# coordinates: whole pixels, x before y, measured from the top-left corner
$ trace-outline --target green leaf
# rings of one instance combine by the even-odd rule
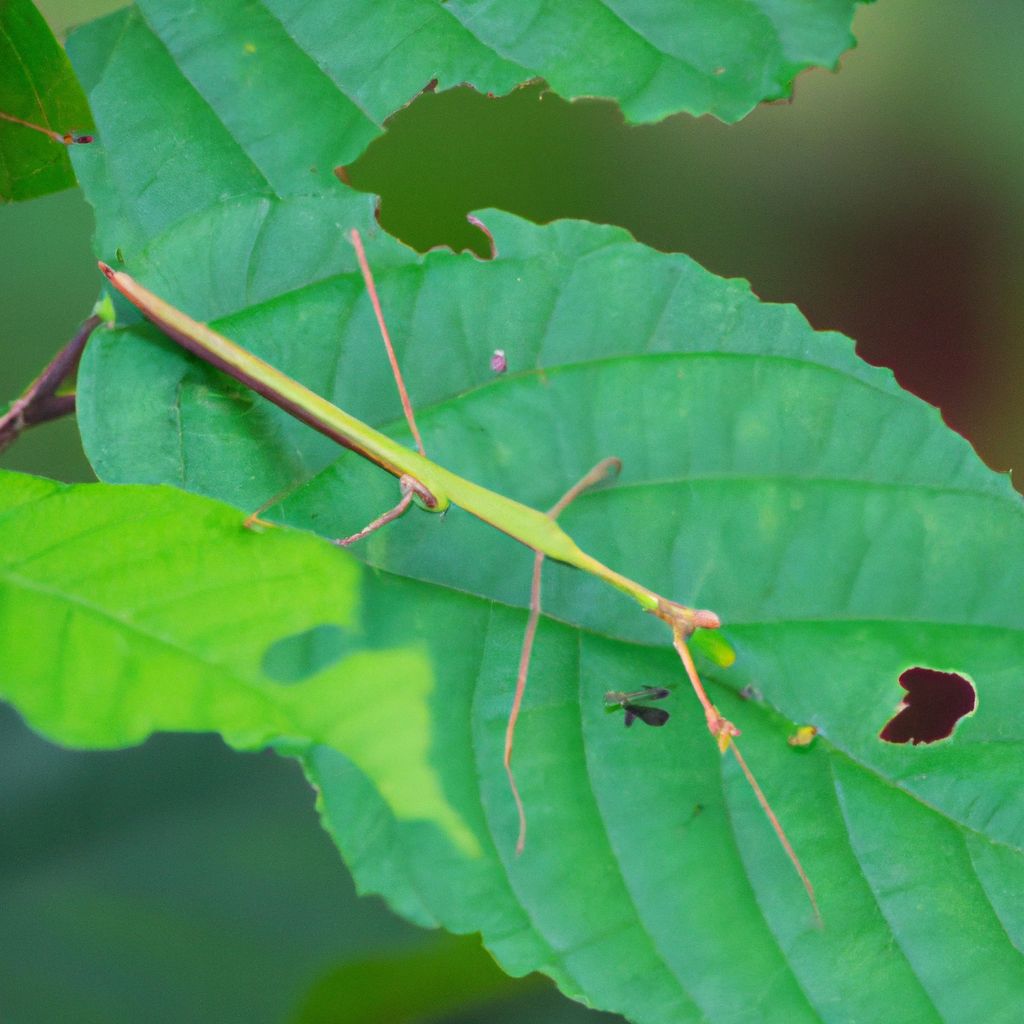
[[[429,453],[461,474],[543,508],[602,456],[623,458],[622,479],[575,502],[562,521],[586,550],[664,593],[720,612],[740,656],[732,670],[708,672],[713,700],[743,729],[742,746],[817,887],[826,927],[816,930],[799,885],[733,759],[718,756],[658,623],[635,612],[621,596],[556,565],[547,566],[542,620],[514,758],[531,825],[525,855],[515,857],[516,817],[500,760],[528,594],[530,557],[513,543],[453,509],[443,520],[417,511],[369,540],[358,553],[376,570],[361,577],[359,651],[417,650],[433,686],[425,700],[431,746],[411,778],[431,778],[482,854],[459,845],[438,801],[417,821],[336,736],[292,737],[320,794],[323,817],[360,883],[415,921],[481,933],[506,970],[549,972],[568,993],[643,1022],[886,1020],[895,1004],[907,1021],[1013,1020],[1024,979],[1024,917],[1014,894],[1024,882],[1024,796],[1016,782],[1024,741],[1019,669],[1024,659],[1024,512],[1008,481],[988,471],[933,410],[857,359],[848,339],[814,332],[792,308],[759,304],[743,283],[716,279],[685,258],[648,251],[619,230],[568,223],[541,229],[488,213],[499,256],[490,263],[439,252],[421,258],[384,236],[371,238],[370,256]],[[287,139],[260,152],[245,97],[222,95],[185,35],[165,32],[162,49],[136,14],[83,33],[75,56],[89,72],[107,149],[78,156],[86,189],[98,212],[100,253],[124,246],[130,272],[196,317],[204,318],[361,418],[401,434],[399,405],[345,231],[372,228],[367,198],[297,183],[316,125],[274,112]],[[252,509],[283,488],[305,484],[268,514],[330,538],[352,532],[395,501],[395,483],[185,356],[146,327],[95,337],[80,371],[80,419],[88,454],[105,480],[171,482]],[[978,708],[945,743],[894,748],[877,737],[903,695],[897,676],[913,664],[968,674],[978,690]],[[274,673],[300,676],[323,655],[326,609],[224,654],[264,672],[271,644],[298,634]],[[602,708],[605,689],[673,688],[665,729],[625,728]],[[790,748],[786,736],[805,723],[820,730],[810,750]],[[360,699],[387,698],[395,681],[374,671]],[[510,373],[495,379],[488,366],[494,349],[506,350]],[[273,682],[282,702],[311,683]],[[384,728],[379,749],[405,745]]]
[[[87,90],[102,78],[101,138],[127,130],[150,139],[137,153],[143,175],[123,166],[119,152],[75,154],[84,166],[120,191],[126,179],[148,183],[138,205],[126,201],[121,215],[138,231],[158,230],[201,196],[172,186],[194,176],[211,200],[252,190],[281,195],[324,188],[334,167],[352,162],[379,131],[386,118],[434,81],[442,89],[468,82],[483,92],[503,93],[539,75],[566,97],[597,95],[617,100],[631,120],[651,121],[682,110],[737,121],[760,102],[788,95],[797,72],[815,63],[833,67],[853,42],[849,25],[858,0],[758,0],[740,5],[722,0],[689,0],[671,5],[651,5],[648,1],[533,3],[526,12],[517,0],[487,3],[431,0],[318,0],[297,5],[287,0],[206,0],[144,0],[129,12],[120,12],[75,33],[70,44]],[[117,70],[105,66],[102,53],[117,50]],[[144,78],[126,72],[135,59]],[[119,245],[137,242],[124,231]]]
[[[796,74],[812,65],[835,67],[842,53],[855,44],[849,26],[859,0],[752,0],[738,5],[727,0],[683,0],[655,3],[645,0],[570,3],[540,0],[524,5],[513,0],[449,0],[443,4],[475,39],[548,81],[555,91],[566,97],[597,96],[615,99],[631,121],[652,121],[682,111],[698,116],[709,112],[725,122],[739,121],[760,102],[789,96]]]
[[[0,112],[60,134],[89,131],[92,123],[87,103],[66,55],[31,0],[3,0],[0,4]],[[0,202],[32,198],[71,187],[76,183],[65,145],[29,127],[0,117]]]
[[[454,854],[451,844],[395,819],[350,762],[322,746],[304,755],[328,825],[361,883],[415,919],[461,931],[478,930],[509,971],[546,970],[571,994],[642,1021],[743,1019],[744,1006],[759,1005],[765,1019],[832,1020],[840,1012],[877,1020],[896,999],[916,1021],[969,1019],[982,1000],[1005,1001],[1024,981],[1018,946],[1024,922],[1007,895],[1006,875],[1023,876],[1024,801],[1014,782],[1024,728],[1019,702],[1024,513],[1007,480],[989,472],[931,408],[897,388],[889,373],[859,362],[845,338],[815,334],[791,308],[759,304],[742,283],[717,280],[685,258],[647,251],[616,230],[570,223],[542,229],[488,213],[500,257],[490,263],[439,252],[420,258],[379,237],[371,255],[429,453],[470,477],[542,508],[605,453],[622,457],[620,482],[579,499],[562,520],[583,547],[660,591],[722,613],[740,658],[732,670],[712,674],[713,700],[743,728],[742,745],[816,884],[826,925],[817,933],[795,877],[733,762],[718,757],[657,623],[632,612],[621,596],[565,568],[547,567],[542,624],[516,748],[516,767],[531,823],[526,854],[514,857],[515,813],[501,766],[501,747],[524,622],[530,559],[512,542],[453,510],[442,520],[419,512],[367,541],[360,554],[384,571],[365,619],[370,638],[421,637],[443,682],[432,716],[445,791],[486,852],[482,861]],[[113,333],[92,346],[82,372],[85,442],[105,476],[165,478],[248,507],[325,459],[320,439],[291,430],[281,415],[221,382],[145,330]],[[241,308],[218,325],[375,424],[396,420],[399,408],[350,255],[344,252],[315,284]],[[947,743],[911,749],[880,743],[877,734],[900,702],[899,673],[913,663],[970,674],[980,706]],[[277,517],[328,536],[351,532],[393,501],[394,481],[345,454],[276,508]],[[664,730],[627,730],[603,711],[602,692],[645,685],[672,687],[674,718]],[[230,301],[217,274],[208,283],[154,247],[149,257],[202,311]],[[820,730],[809,752],[791,749],[786,736],[806,722]],[[488,355],[505,347],[511,372],[493,379]],[[953,986],[944,979],[950,962],[964,965]]]
[[[231,508],[166,488],[121,488],[102,485],[63,486],[41,479],[0,472],[0,589],[0,625],[5,673],[0,689],[34,728],[58,742],[79,747],[117,747],[138,743],[156,730],[219,731],[232,746],[247,751],[270,745],[295,755],[320,742],[345,753],[392,799],[395,813],[431,819],[472,856],[476,844],[437,786],[439,781],[426,759],[432,736],[427,702],[434,685],[433,669],[415,643],[369,649],[359,639],[362,612],[361,573],[354,561],[311,537],[277,532],[262,538],[245,530]],[[299,681],[283,681],[263,669],[264,652],[310,630],[328,626],[343,636],[346,649],[336,651],[333,661]]]

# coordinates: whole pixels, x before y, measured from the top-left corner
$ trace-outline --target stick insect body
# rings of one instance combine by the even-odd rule
[[[395,512],[382,515],[380,522],[390,521],[414,500],[428,511],[441,512],[453,502],[482,521],[516,539],[536,553],[528,626],[505,746],[505,766],[520,817],[519,853],[525,840],[525,814],[511,769],[512,734],[520,704],[533,637],[539,613],[540,573],[543,557],[550,557],[602,579],[634,599],[642,609],[662,619],[670,628],[674,645],[705,714],[707,726],[722,752],[731,749],[802,881],[817,916],[817,907],[811,884],[765,796],[734,742],[739,730],[714,707],[703,687],[686,642],[697,629],[717,629],[721,623],[715,613],[681,605],[618,573],[583,551],[555,521],[558,514],[582,489],[605,477],[613,460],[606,460],[575,486],[546,514],[466,480],[365,424],[203,323],[193,320],[125,274],[99,262],[100,269],[114,287],[160,329],[187,350],[263,396],[293,416],[400,479],[403,497]],[[409,410],[358,234],[351,233],[408,415]]]

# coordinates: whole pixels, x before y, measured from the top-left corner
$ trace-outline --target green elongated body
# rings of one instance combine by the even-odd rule
[[[555,521],[569,494],[547,514],[524,505],[456,475],[365,424],[206,325],[192,319],[127,276],[100,262],[99,266],[112,285],[168,336],[209,364],[220,369],[307,424],[398,477],[404,486],[415,485],[414,492],[429,510],[440,511],[453,503],[537,552],[598,577],[632,597],[645,610],[664,620],[672,632],[673,642],[705,712],[708,727],[723,754],[730,746],[802,880],[817,914],[812,887],[778,821],[733,741],[739,730],[719,713],[706,695],[686,643],[696,630],[715,630],[721,623],[713,612],[693,609],[666,598],[614,571],[580,549]],[[635,693],[609,693],[605,699],[625,709],[627,726],[638,716],[649,725],[662,726],[669,717],[663,710],[631,704],[630,699],[642,695],[658,700],[665,691],[651,688]],[[723,667],[732,664],[736,654],[727,642],[714,634],[699,633],[697,639],[706,654]],[[511,739],[525,678],[521,672],[506,739],[505,763],[521,815],[520,847],[524,836],[525,818],[510,769]],[[539,612],[539,598],[531,599],[531,623]],[[539,595],[539,560],[534,587]],[[528,661],[529,640],[523,647]]]
[[[433,511],[441,511],[452,503],[538,552],[599,577],[631,596],[642,608],[668,620],[683,621],[691,628],[698,626],[713,628],[719,624],[713,613],[696,612],[663,598],[647,588],[619,574],[583,551],[551,516],[462,478],[360,421],[203,323],[194,320],[124,274],[101,262],[99,266],[112,285],[161,330],[195,355],[245,384],[302,421],[398,477],[412,476],[434,499],[424,503]]]

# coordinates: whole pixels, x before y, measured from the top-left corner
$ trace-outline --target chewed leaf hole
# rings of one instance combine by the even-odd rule
[[[921,667],[914,667],[904,671],[899,678],[899,684],[907,693],[898,711],[880,732],[880,739],[893,743],[930,743],[949,737],[960,719],[974,711],[976,704],[976,695],[974,685],[962,675]]]
[[[341,659],[346,649],[345,634],[336,624],[321,624],[310,629],[278,640],[268,647],[262,660],[263,673],[278,683],[293,684],[301,682]]]

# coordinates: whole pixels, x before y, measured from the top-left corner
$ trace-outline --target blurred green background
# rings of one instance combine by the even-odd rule
[[[464,213],[495,205],[540,221],[569,216],[622,224],[648,245],[689,254],[720,275],[746,277],[762,299],[795,302],[815,325],[852,335],[866,360],[892,367],[903,385],[940,407],[948,423],[971,439],[987,463],[1001,471],[1024,463],[1024,423],[1015,406],[1024,370],[1024,65],[1018,60],[1024,17],[1021,0],[881,0],[859,12],[854,27],[861,46],[845,57],[841,74],[814,71],[800,77],[794,103],[763,107],[737,127],[679,116],[656,126],[625,127],[613,106],[591,101],[568,104],[533,87],[496,100],[462,90],[423,97],[394,118],[387,133],[346,171],[352,186],[382,193],[381,223],[417,248],[481,246],[481,238]],[[0,938],[0,1017],[10,1024],[62,1021],[249,1021],[410,1020],[400,991],[441,1017],[445,999],[476,991],[480,1000],[447,1021],[601,1021],[536,983],[508,989],[471,945],[451,946],[392,917],[377,900],[357,900],[336,852],[316,823],[312,795],[291,761],[231,754],[212,737],[158,737],[137,750],[105,754],[64,752],[36,738],[6,708],[0,715],[0,898],[6,926]],[[3,253],[0,398],[14,398],[87,314],[99,288],[90,250],[91,214],[78,191],[0,209]],[[71,420],[33,429],[0,459],[0,465],[72,480],[91,479]],[[57,31],[119,5],[110,0],[52,0],[39,4]],[[396,955],[407,958],[389,968],[386,994],[369,960]]]

